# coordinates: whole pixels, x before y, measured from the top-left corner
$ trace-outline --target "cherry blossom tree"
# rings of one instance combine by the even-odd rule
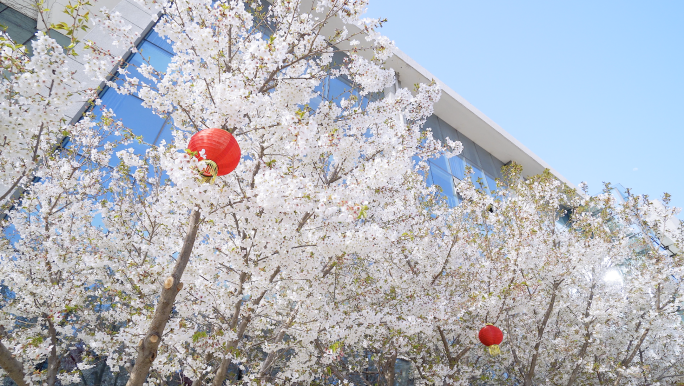
[[[137,154],[124,147],[137,138],[119,123],[110,111],[94,109],[75,125],[66,125],[59,111],[44,111],[37,119],[52,119],[56,128],[39,157],[27,151],[6,163],[8,176],[30,165],[41,182],[31,185],[10,213],[1,267],[4,286],[10,290],[2,309],[2,368],[17,384],[75,382],[90,365],[88,357],[106,356],[108,366],[116,373],[125,372],[130,385],[162,381],[178,371],[200,383],[222,384],[234,367],[248,380],[264,383],[305,383],[336,376],[349,382],[355,371],[339,372],[327,363],[336,346],[328,329],[341,314],[335,307],[354,309],[354,303],[341,297],[358,293],[357,283],[373,283],[368,270],[381,268],[392,250],[410,242],[404,235],[438,220],[429,216],[422,201],[435,190],[427,189],[412,157],[430,158],[444,149],[420,128],[440,94],[437,85],[420,85],[413,91],[393,88],[387,96],[382,91],[395,84],[393,71],[381,65],[392,53],[391,42],[375,32],[381,21],[360,19],[366,3],[351,1],[317,2],[310,7],[287,1],[264,5],[234,2],[176,2],[163,5],[157,32],[174,42],[175,57],[165,74],[143,65],[139,70],[147,79],[131,78],[124,68],[120,73],[123,83],[107,83],[121,93],[136,92],[155,113],[173,119],[175,141]],[[242,147],[243,159],[235,172],[213,184],[198,184],[195,159],[183,152],[191,135],[210,126],[232,132]],[[24,61],[29,65],[6,79],[7,88],[26,74],[38,77],[43,85],[45,73],[65,66],[54,59],[64,55],[47,36],[40,37],[51,47]],[[104,11],[95,24],[125,41],[127,29],[118,15]],[[350,85],[348,93],[323,97],[317,88],[324,80],[342,78]],[[7,123],[18,135],[38,142],[42,134],[36,123]],[[86,345],[88,356],[73,369],[60,365],[76,344]],[[93,48],[91,76],[103,76],[105,65],[116,61]],[[62,134],[69,137],[70,145],[53,154],[47,146]],[[367,315],[375,326],[384,323],[375,315]],[[48,61],[45,68],[34,67],[38,59]],[[38,102],[21,100],[28,109]],[[334,19],[340,28],[328,31]]]
[[[406,347],[392,347],[415,363],[419,376],[428,383],[471,384],[551,384],[555,385],[602,384],[674,384],[684,376],[681,347],[683,334],[680,300],[683,257],[655,249],[635,228],[636,212],[645,212],[642,227],[654,230],[677,212],[662,208],[656,213],[647,199],[637,198],[619,206],[609,193],[589,198],[566,188],[549,173],[523,180],[518,166],[511,166],[493,198],[466,182],[458,187],[465,201],[451,213],[441,237],[450,240],[448,247],[441,250],[443,265],[412,266],[405,275],[415,275],[415,282],[397,284],[396,310],[405,318],[411,318],[411,329],[402,326]],[[475,334],[486,323],[495,324],[504,331],[501,356],[490,356]],[[681,230],[669,234],[681,241]],[[561,218],[568,220],[562,227],[559,223]]]
[[[465,181],[458,186],[463,204],[450,208],[437,188],[426,186],[427,160],[440,155],[450,157],[462,149],[459,143],[439,144],[424,124],[440,94],[437,84],[418,85],[412,90],[397,88],[393,70],[384,64],[393,51],[392,43],[377,32],[382,21],[362,18],[366,1],[340,0],[263,2],[177,0],[169,3],[147,2],[161,12],[155,31],[173,43],[175,56],[165,73],[143,63],[136,78],[127,66],[106,84],[121,94],[136,93],[149,109],[173,122],[174,140],[136,153],[130,144],[141,140],[64,69],[64,58],[79,47],[63,50],[48,37],[40,34],[33,58],[5,38],[2,124],[12,145],[2,147],[2,184],[17,186],[30,176],[39,177],[13,205],[5,223],[0,265],[3,298],[0,311],[0,367],[19,385],[87,382],[85,374],[95,366],[112,371],[114,385],[164,384],[188,380],[195,384],[397,384],[397,362],[409,363],[417,384],[668,384],[682,375],[682,324],[676,308],[679,301],[681,258],[649,249],[635,253],[632,221],[653,229],[672,212],[652,208],[642,199],[618,208],[608,194],[591,198],[566,188],[548,173],[523,180],[518,166],[510,166],[497,191],[488,193]],[[237,170],[211,184],[199,182],[196,158],[185,152],[190,136],[205,128],[220,128],[235,135],[243,154]],[[120,15],[104,10],[94,24],[133,50],[134,39]],[[102,80],[119,60],[88,42],[89,76]],[[500,357],[484,352],[475,335],[488,322],[505,331]],[[63,117],[75,94],[94,106],[76,124],[68,124]],[[323,83],[342,79],[349,87],[339,95],[323,94]],[[66,135],[69,146],[54,147]]]

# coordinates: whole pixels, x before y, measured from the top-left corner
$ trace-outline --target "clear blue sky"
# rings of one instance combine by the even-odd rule
[[[603,180],[622,184],[636,193],[661,198],[663,191],[672,194],[674,206],[684,207],[684,50],[684,1],[553,1],[371,0],[367,16],[388,18],[383,32],[402,50],[496,122],[573,183],[588,182],[591,194],[600,192]]]

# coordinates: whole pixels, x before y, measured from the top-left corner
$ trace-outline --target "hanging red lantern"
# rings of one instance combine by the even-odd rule
[[[503,341],[503,332],[498,328],[491,323],[487,323],[485,327],[480,330],[478,336],[480,341],[483,345],[487,346],[490,354],[492,355],[496,355],[500,354],[499,344]]]
[[[188,144],[188,150],[200,161],[199,174],[203,182],[213,182],[217,176],[227,175],[233,171],[239,163],[241,156],[241,150],[236,140],[232,134],[227,131],[216,128],[212,128],[202,130],[192,136]]]

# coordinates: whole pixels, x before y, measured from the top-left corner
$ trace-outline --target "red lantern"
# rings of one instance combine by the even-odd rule
[[[236,140],[232,134],[227,131],[216,128],[211,128],[200,131],[192,136],[188,144],[188,148],[200,162],[200,176],[204,182],[213,182],[217,176],[227,175],[233,171],[239,163],[241,156],[241,150]]]
[[[498,345],[502,342],[503,338],[503,333],[500,329],[489,323],[484,327],[480,330],[478,335],[479,339],[483,345],[487,346],[490,354],[492,355],[496,355],[500,354],[500,350]]]

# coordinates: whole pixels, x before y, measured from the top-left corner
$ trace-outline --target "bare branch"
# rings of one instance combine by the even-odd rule
[[[582,346],[578,355],[578,359],[577,363],[574,368],[568,381],[567,386],[570,386],[574,384],[576,380],[584,358],[586,354],[592,334],[590,327],[593,322],[588,320],[590,314],[590,310],[593,300],[596,283],[593,283],[591,287],[584,315],[584,322],[585,332],[584,341]]]
[[[538,327],[538,331],[537,342],[534,347],[534,353],[524,380],[524,386],[533,386],[532,378],[533,378],[539,356],[539,350],[541,345],[543,334],[553,309],[556,299],[558,289],[563,280],[558,280],[553,283],[552,294],[550,301],[542,321]]]

